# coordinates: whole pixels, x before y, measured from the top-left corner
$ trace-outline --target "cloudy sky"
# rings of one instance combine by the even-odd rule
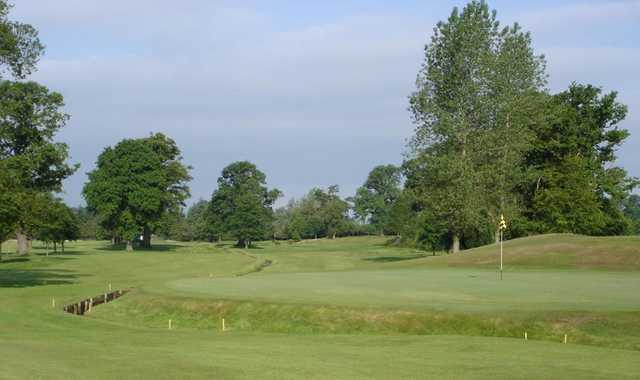
[[[436,22],[447,17],[453,6],[464,6],[463,1],[378,1],[338,0],[334,1],[92,0],[16,0],[11,18],[35,25],[48,49],[37,72],[32,78],[64,94],[71,121],[57,138],[70,144],[73,162],[81,162],[81,170],[65,182],[65,199],[72,205],[84,204],[80,190],[102,149],[126,137],[141,137],[153,132],[164,132],[176,140],[183,151],[185,162],[193,166],[192,199],[209,198],[221,169],[232,161],[250,160],[267,174],[269,185],[283,190],[287,198],[300,196],[313,186],[340,185],[344,196],[351,195],[374,165],[401,162],[407,138],[413,133],[406,104],[422,59],[422,50]],[[619,99],[630,107],[624,126],[633,134],[619,152],[619,163],[635,176],[640,174],[640,1],[577,1],[491,2],[503,24],[517,21],[532,33],[537,52],[547,55],[550,91],[565,89],[572,81],[586,82],[619,92]]]

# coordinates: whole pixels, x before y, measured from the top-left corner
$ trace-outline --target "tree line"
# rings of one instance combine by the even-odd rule
[[[62,95],[25,78],[34,71],[44,49],[33,26],[8,19],[9,4],[0,0],[0,75],[9,75],[11,80],[0,77],[0,242],[16,237],[18,254],[28,254],[33,238],[52,244],[54,251],[66,241],[80,238],[107,239],[130,250],[150,247],[152,234],[174,240],[211,242],[231,239],[246,249],[258,240],[300,240],[369,234],[394,235],[396,243],[452,252],[496,241],[499,216],[508,218],[507,238],[552,232],[569,232],[593,235],[640,234],[640,197],[632,192],[639,182],[614,164],[616,150],[630,134],[619,126],[628,111],[613,92],[605,93],[595,85],[573,83],[559,94],[548,91],[545,57],[535,53],[531,36],[517,24],[501,27],[496,14],[484,1],[471,1],[462,10],[454,9],[446,21],[439,22],[424,50],[425,57],[408,103],[415,129],[402,166],[382,165],[375,167],[353,197],[342,198],[337,185],[310,189],[306,195],[275,208],[282,191],[268,188],[265,174],[249,161],[234,162],[223,169],[210,198],[187,207],[191,166],[184,164],[180,149],[172,138],[160,133],[122,141],[102,151],[82,191],[87,207],[69,208],[56,196],[62,189],[62,181],[78,170],[79,165],[68,163],[68,145],[55,141],[55,135],[69,120]]]

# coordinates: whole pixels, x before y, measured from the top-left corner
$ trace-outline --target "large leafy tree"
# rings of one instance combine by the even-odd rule
[[[38,218],[39,222],[36,229],[35,236],[38,240],[44,241],[46,244],[53,243],[54,252],[56,252],[59,244],[64,252],[65,241],[78,239],[80,234],[80,228],[79,221],[74,211],[60,200],[49,194],[43,194],[39,201]]]
[[[27,254],[29,249],[29,237],[26,233],[29,217],[28,210],[32,209],[40,192],[55,191],[60,189],[61,180],[71,174],[75,169],[65,164],[67,149],[65,145],[53,143],[53,136],[65,123],[68,116],[61,111],[63,104],[62,96],[33,82],[10,82],[2,79],[7,74],[19,79],[23,79],[34,71],[44,48],[38,37],[37,30],[30,25],[8,19],[11,6],[7,1],[0,0],[0,170],[0,206],[0,242],[8,237],[11,232],[17,230],[18,254]]]
[[[0,261],[2,258],[2,243],[15,233],[15,216],[17,213],[17,206],[13,190],[14,188],[14,182],[6,167],[6,162],[0,160]]]
[[[0,79],[2,74],[7,72],[17,78],[24,78],[33,72],[36,68],[37,63],[44,50],[44,47],[38,37],[37,30],[30,25],[11,20],[7,17],[12,6],[5,0],[0,0]]]
[[[88,173],[89,181],[84,185],[83,193],[89,208],[99,215],[102,226],[112,234],[113,240],[124,239],[127,243],[127,250],[133,250],[133,240],[142,233],[144,237],[143,244],[148,246],[151,231],[161,220],[165,213],[176,209],[188,196],[189,189],[186,184],[189,179],[188,168],[181,163],[180,151],[174,141],[160,133],[147,138],[123,140],[114,147],[107,147],[98,158],[95,170]]]
[[[617,93],[602,94],[601,89],[590,85],[581,85],[573,83],[569,89],[550,98],[545,109],[546,121],[534,130],[536,135],[533,146],[526,155],[526,164],[529,177],[524,190],[527,203],[527,216],[531,222],[533,230],[539,232],[571,232],[587,234],[619,234],[627,232],[630,227],[630,222],[623,212],[623,203],[636,183],[622,168],[614,166],[616,148],[620,146],[629,134],[627,130],[620,128],[619,124],[626,116],[627,108],[616,101]]]
[[[633,234],[640,234],[640,195],[636,194],[631,194],[623,203],[623,211],[626,216],[631,220],[632,227],[630,232]]]
[[[544,59],[534,55],[529,35],[521,30],[517,24],[501,28],[496,18],[496,11],[490,11],[485,1],[472,1],[461,11],[455,8],[446,22],[439,22],[436,26],[431,41],[425,48],[425,62],[418,76],[417,90],[409,99],[416,130],[411,146],[413,163],[408,174],[414,177],[409,182],[414,193],[436,218],[444,222],[451,238],[452,250],[456,253],[460,248],[460,241],[471,231],[479,229],[506,208],[507,199],[517,182],[510,171],[520,160],[528,145],[527,123],[536,118],[520,108],[529,96],[534,96],[544,83]]]
[[[266,186],[266,176],[251,163],[247,161],[240,161],[231,164],[224,168],[218,180],[218,188],[213,193],[210,204],[212,216],[216,225],[221,227],[222,232],[236,238],[239,246],[250,247],[253,241],[264,239],[271,231],[273,219],[273,203],[282,193],[276,189],[269,190]]]
[[[5,174],[12,179],[11,191],[14,213],[4,218],[3,224],[13,224],[17,229],[18,251],[21,255],[28,253],[29,247],[28,241],[30,229],[28,225],[29,213],[33,208],[30,203],[35,202],[41,192],[61,191],[61,181],[77,170],[77,166],[67,165],[68,149],[66,144],[54,142],[55,134],[65,125],[69,117],[62,110],[64,104],[62,96],[34,82],[16,82],[2,81],[0,85],[0,156]]]
[[[291,238],[298,240],[302,238],[316,238],[325,236],[335,238],[337,234],[346,232],[348,229],[353,230],[348,217],[349,206],[347,202],[339,197],[339,187],[335,184],[325,189],[321,188],[314,188],[310,190],[306,196],[297,201],[291,201],[280,213],[282,218],[281,223],[286,223],[286,226],[279,227]]]
[[[200,200],[187,209],[186,221],[189,227],[192,240],[201,241],[207,241],[211,242],[215,239],[221,239],[220,228],[213,218],[210,212],[210,202],[206,200]]]
[[[93,213],[86,207],[77,207],[72,209],[73,213],[74,213],[80,227],[79,234],[79,238],[84,239],[100,239],[104,236],[103,231],[98,222],[97,216]]]
[[[393,165],[381,165],[376,167],[370,172],[366,181],[363,186],[357,189],[355,197],[353,199],[355,212],[362,220],[371,224],[382,234],[386,232],[395,231],[392,227],[391,222],[391,211],[401,192],[401,169]]]
[[[347,219],[347,213],[349,209],[348,203],[339,197],[339,189],[338,185],[333,185],[328,187],[326,191],[319,189],[314,190],[314,197],[320,202],[320,217],[326,230],[326,235],[334,239],[339,232],[344,229]]]

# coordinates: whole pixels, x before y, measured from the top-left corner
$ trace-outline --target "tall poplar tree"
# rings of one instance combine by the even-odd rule
[[[544,84],[544,57],[534,55],[529,35],[521,30],[517,24],[501,28],[494,11],[483,1],[471,1],[461,12],[455,7],[446,22],[438,22],[430,42],[425,48],[425,61],[418,75],[417,90],[410,98],[410,107],[417,130],[411,144],[410,159],[415,161],[407,175],[415,177],[408,182],[424,207],[444,222],[449,233],[453,252],[459,251],[461,240],[469,231],[480,229],[505,209],[510,190],[517,183],[509,171],[521,161],[522,153],[528,147],[526,128],[535,117],[519,110],[525,99],[536,94]]]

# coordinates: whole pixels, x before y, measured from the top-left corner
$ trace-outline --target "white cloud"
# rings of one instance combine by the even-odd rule
[[[73,157],[83,163],[82,171],[68,182],[69,201],[78,204],[84,176],[103,147],[125,137],[146,135],[150,131],[163,131],[176,139],[183,149],[187,162],[195,167],[193,186],[195,198],[208,197],[221,168],[235,159],[250,159],[266,172],[271,184],[281,188],[289,196],[299,196],[312,186],[339,183],[347,194],[355,189],[374,165],[401,161],[405,139],[413,132],[407,109],[407,97],[413,89],[415,76],[422,59],[422,49],[437,19],[447,18],[448,13],[416,15],[406,8],[395,11],[362,11],[300,23],[280,24],[296,15],[265,13],[245,2],[143,0],[129,1],[67,0],[51,1],[21,0],[15,9],[15,17],[37,26],[49,50],[34,78],[63,93],[73,120],[60,137],[70,144]],[[608,26],[608,38],[620,38],[620,26],[631,25],[639,19],[638,2],[611,2],[557,6],[513,16],[532,32],[539,51],[548,55],[551,88],[563,89],[572,81],[588,82],[621,91],[621,99],[629,103],[631,121],[639,111],[636,69],[640,64],[637,46],[599,44],[591,40],[592,28]],[[628,143],[621,153],[621,161],[638,176],[640,169],[633,161],[635,153]]]

